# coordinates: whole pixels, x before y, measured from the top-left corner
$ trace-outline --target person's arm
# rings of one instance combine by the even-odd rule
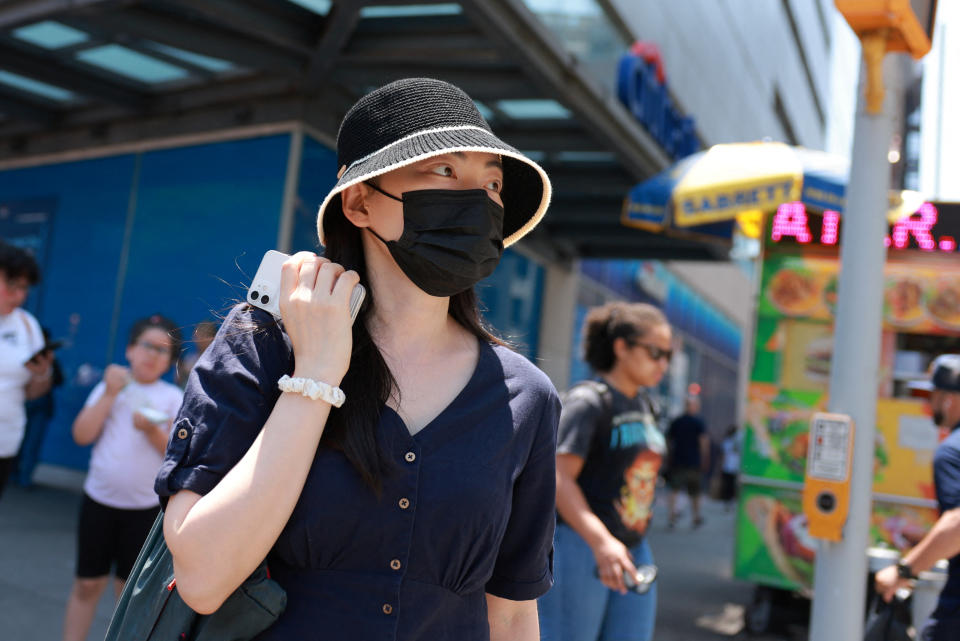
[[[263,560],[278,538],[298,500],[317,449],[330,409],[327,403],[292,394],[281,396],[262,431],[248,451],[212,491],[203,496],[187,490],[181,491],[169,499],[164,520],[164,534],[174,559],[174,569],[182,599],[192,608],[203,615],[214,612]],[[339,378],[321,375],[309,377],[339,385]]]
[[[930,569],[938,560],[951,558],[960,553],[960,507],[944,512],[926,537],[922,540],[903,558],[915,574]]]
[[[93,403],[84,407],[77,416],[72,427],[72,436],[77,445],[86,446],[97,440],[102,432],[106,420],[118,395],[128,381],[129,371],[124,367],[117,365],[109,365],[105,371],[103,380],[104,388],[100,397]]]
[[[540,635],[536,600],[514,601],[486,594],[490,641],[539,641]]]
[[[609,588],[625,594],[627,590],[622,577],[624,569],[636,576],[637,571],[627,547],[612,535],[600,519],[592,511],[582,491],[577,483],[577,479],[584,464],[584,459],[574,454],[557,454],[557,509],[564,522],[572,528],[591,548],[596,559],[600,580]]]
[[[135,412],[133,416],[134,427],[146,436],[151,446],[161,454],[165,453],[169,438],[170,424],[169,420],[159,425],[151,421],[139,412]]]
[[[933,473],[938,503],[942,511],[941,515],[929,533],[912,549],[903,558],[914,574],[927,570],[942,558],[951,558],[960,552],[960,452],[945,443],[935,452]],[[890,599],[898,588],[906,584],[905,580],[899,579],[896,567],[891,566],[880,571],[876,576],[877,590],[886,600]]]
[[[913,573],[918,574],[929,569],[940,559],[951,558],[960,553],[960,508],[954,508],[943,513],[929,533],[903,557]],[[890,566],[878,572],[876,576],[877,590],[885,600],[889,601],[897,589],[908,585],[908,580],[899,578],[896,566]]]
[[[164,521],[164,535],[173,557],[175,576],[183,600],[199,614],[214,612],[266,557],[288,520],[298,500],[313,460],[331,408],[326,402],[288,393],[280,396],[255,440],[239,461],[203,496],[189,490],[180,490],[168,501]],[[326,260],[302,251],[283,265],[280,303],[283,320],[297,359],[294,376],[319,380],[334,386],[339,385],[348,367],[353,340],[348,308],[351,291],[360,279],[355,272],[347,272]]]

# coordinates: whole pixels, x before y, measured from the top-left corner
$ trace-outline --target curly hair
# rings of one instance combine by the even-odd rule
[[[40,282],[40,272],[37,262],[31,253],[7,242],[0,240],[0,272],[8,279],[25,278],[31,287]]]
[[[644,337],[655,327],[669,324],[667,318],[660,309],[650,304],[614,301],[588,311],[583,330],[584,359],[596,372],[608,372],[613,368],[616,362],[614,343],[617,338],[622,338],[631,344]]]

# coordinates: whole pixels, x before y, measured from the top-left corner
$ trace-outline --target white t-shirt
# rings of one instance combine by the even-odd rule
[[[120,509],[144,509],[156,506],[160,503],[154,491],[154,480],[164,457],[151,445],[146,435],[133,425],[133,414],[146,407],[167,415],[171,425],[182,401],[182,391],[172,384],[159,380],[150,384],[129,383],[118,395],[105,421],[103,430],[93,447],[88,473],[84,486],[85,493],[98,503]],[[89,406],[97,402],[105,392],[105,383],[101,381],[92,391],[84,406]]]
[[[25,388],[31,376],[31,372],[23,365],[29,358],[43,347],[44,340],[40,326],[34,317],[27,311],[17,308],[12,313],[0,317],[0,458],[7,458],[17,455],[24,433],[26,417],[24,405],[25,397]]]

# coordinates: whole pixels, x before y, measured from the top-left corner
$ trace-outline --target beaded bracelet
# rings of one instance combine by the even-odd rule
[[[307,378],[284,375],[278,381],[278,388],[284,392],[298,393],[314,400],[322,400],[338,408],[342,406],[346,399],[344,392],[339,388],[322,382]]]

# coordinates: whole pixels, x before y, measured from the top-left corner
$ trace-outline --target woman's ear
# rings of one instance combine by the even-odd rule
[[[627,357],[630,346],[628,342],[622,337],[618,337],[614,339],[612,346],[614,355],[617,361],[622,360]]]
[[[366,208],[365,199],[372,190],[367,186],[361,183],[347,186],[341,193],[342,210],[346,218],[355,226],[359,228],[370,226],[369,213]]]

